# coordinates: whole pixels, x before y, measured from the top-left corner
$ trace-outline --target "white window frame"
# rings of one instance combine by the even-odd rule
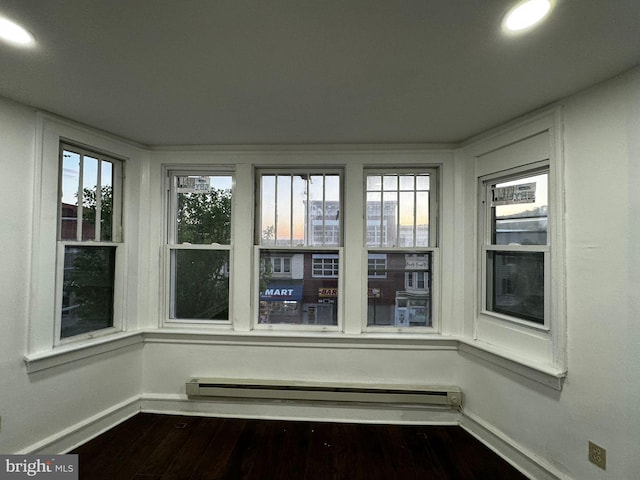
[[[123,331],[123,270],[124,266],[123,229],[123,193],[125,161],[113,155],[104,153],[96,149],[85,148],[61,139],[59,146],[58,200],[57,204],[58,214],[58,226],[56,256],[55,305],[55,316],[54,323],[55,333],[53,345],[58,346],[114,334]],[[62,338],[62,319],[65,254],[66,247],[81,247],[85,248],[100,247],[110,247],[115,249],[114,293],[112,326]],[[112,196],[113,200],[112,210],[113,220],[111,241],[104,241],[94,238],[90,240],[82,240],[82,206],[78,207],[76,240],[61,240],[62,218],[62,183],[63,155],[64,151],[71,151],[80,155],[81,160],[86,156],[96,158],[99,162],[106,161],[112,164],[113,184]],[[83,167],[84,161],[80,167],[81,188],[85,187],[82,183]],[[98,224],[95,235],[100,236],[100,229]],[[97,181],[101,185],[100,168]]]
[[[300,165],[293,165],[285,168],[257,168],[254,172],[255,197],[254,234],[254,303],[256,307],[253,312],[252,325],[255,330],[294,330],[298,332],[329,331],[341,331],[343,318],[343,267],[343,249],[344,227],[343,217],[344,199],[344,183],[345,173],[342,167],[311,168]],[[305,245],[294,245],[293,240],[293,222],[290,227],[291,234],[288,245],[278,244],[274,239],[274,244],[262,244],[261,232],[262,222],[262,210],[261,206],[262,190],[262,175],[280,175],[287,176],[308,175],[333,175],[338,176],[340,195],[337,224],[339,229],[339,235],[332,235],[338,241],[337,245],[314,244],[315,224],[309,221],[306,226],[307,241]],[[267,251],[284,252],[290,251],[292,255],[297,254],[312,254],[310,278],[336,278],[338,283],[337,310],[336,325],[269,324],[259,323],[259,282],[255,281],[260,275],[260,260],[262,252]],[[315,275],[313,271],[313,258],[338,259],[338,275]],[[305,222],[311,219],[310,209],[311,205],[307,199],[307,211],[305,215]],[[334,227],[334,220],[329,220],[329,226]],[[323,219],[323,228],[327,227],[327,220]],[[323,193],[323,203],[325,198]]]
[[[365,259],[368,255],[393,254],[428,254],[432,257],[429,274],[431,278],[429,290],[430,300],[431,326],[409,326],[405,327],[391,326],[375,326],[367,324],[368,318],[367,312],[368,306],[368,280],[375,277],[364,276],[365,281],[363,285],[364,297],[364,315],[362,321],[362,330],[366,332],[378,333],[386,332],[421,334],[438,332],[440,328],[440,278],[439,215],[441,202],[439,188],[441,169],[434,166],[413,166],[401,168],[382,168],[368,164],[363,170],[363,207],[364,224],[362,241]],[[379,246],[367,246],[367,230],[371,222],[367,217],[367,177],[377,175],[384,177],[385,174],[402,175],[412,174],[417,175],[429,174],[429,230],[428,245],[419,247]],[[417,240],[417,228],[414,210],[414,246]],[[386,233],[389,226],[383,222],[381,213],[381,224]],[[405,288],[407,283],[405,274]],[[396,228],[398,235],[400,230]],[[383,203],[381,209],[385,208]]]
[[[163,289],[163,312],[161,326],[168,327],[183,327],[191,325],[200,328],[222,328],[227,329],[231,326],[233,315],[233,277],[234,273],[233,260],[234,218],[235,169],[213,165],[201,165],[199,166],[164,166],[163,171],[165,198],[165,237],[163,271],[164,284]],[[173,270],[173,253],[180,250],[205,251],[227,251],[230,259],[225,268],[225,273],[229,278],[229,315],[227,319],[206,319],[172,318],[172,313],[175,308],[172,295],[175,290],[175,279],[172,274]],[[231,238],[229,244],[199,244],[177,243],[177,205],[178,193],[174,179],[181,176],[232,177],[231,226],[230,232]]]
[[[460,157],[467,173],[464,182],[465,191],[476,193],[468,196],[469,206],[464,222],[470,226],[475,221],[476,241],[472,252],[476,275],[474,279],[469,275],[465,280],[465,291],[474,293],[466,303],[465,310],[470,314],[465,317],[464,348],[471,352],[489,352],[504,360],[506,365],[520,372],[527,372],[527,367],[552,376],[551,382],[555,385],[566,373],[567,360],[566,299],[566,289],[564,253],[564,198],[563,153],[561,129],[562,112],[559,107],[532,116],[501,131],[470,144],[460,151]],[[542,168],[548,167],[548,217],[547,228],[549,255],[544,267],[551,280],[545,287],[545,299],[548,303],[547,323],[544,327],[528,322],[513,321],[484,311],[483,303],[486,298],[486,290],[482,283],[486,281],[483,252],[486,228],[486,216],[482,202],[486,200],[482,179],[498,178]]]
[[[545,161],[481,177],[479,188],[481,192],[480,208],[482,217],[480,237],[482,240],[480,258],[480,314],[503,321],[512,322],[530,328],[548,332],[550,328],[550,316],[551,272],[550,255],[551,251],[550,240],[552,236],[550,229],[553,219],[549,218],[554,209],[549,200],[548,211],[548,219],[547,242],[542,245],[509,245],[494,244],[491,237],[493,228],[491,215],[492,185],[523,179],[542,174],[550,175],[549,163]],[[544,320],[542,324],[527,320],[523,318],[491,310],[488,304],[488,295],[493,287],[488,284],[489,264],[489,252],[513,253],[543,253],[544,279]]]

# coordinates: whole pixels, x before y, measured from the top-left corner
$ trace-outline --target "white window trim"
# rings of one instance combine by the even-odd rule
[[[235,189],[236,181],[235,168],[228,166],[223,166],[215,165],[163,165],[162,172],[164,197],[163,208],[164,244],[162,248],[163,256],[160,292],[162,303],[160,327],[173,328],[185,328],[193,327],[201,329],[217,329],[230,330],[234,313],[234,265],[233,244],[236,231],[234,223],[235,201]],[[173,279],[171,273],[171,263],[172,251],[179,250],[229,251],[229,318],[224,320],[171,318]],[[177,221],[177,211],[176,207],[177,195],[172,186],[172,178],[176,176],[195,176],[193,175],[210,176],[232,176],[231,239],[229,244],[180,244],[176,243],[174,227]]]
[[[130,303],[137,295],[129,295],[127,268],[137,262],[137,242],[136,229],[125,208],[122,217],[123,231],[128,232],[126,243],[117,243],[116,293],[119,297],[115,306],[121,321],[115,328],[67,338],[60,343],[57,315],[60,282],[58,266],[58,244],[57,237],[59,217],[59,165],[61,144],[72,144],[126,162],[126,180],[124,184],[123,203],[136,196],[130,185],[139,179],[139,166],[135,161],[143,155],[144,149],[138,145],[49,114],[38,112],[36,116],[36,130],[33,211],[29,301],[29,329],[27,355],[44,354],[77,342],[87,346],[111,336],[119,336],[125,331],[138,326],[134,313],[138,306]],[[144,187],[140,184],[138,191]]]
[[[562,114],[561,107],[555,107],[516,121],[469,143],[458,150],[459,165],[466,173],[461,182],[465,191],[474,193],[464,196],[467,207],[464,219],[466,225],[475,225],[476,245],[467,247],[474,253],[467,253],[475,266],[476,274],[474,281],[470,275],[465,278],[464,290],[467,296],[474,299],[471,307],[468,301],[459,310],[464,312],[463,338],[468,346],[541,371],[557,372],[557,378],[563,378],[567,371],[566,324],[566,303],[564,209],[563,175]],[[479,215],[478,201],[480,197],[479,178],[499,172],[537,164],[543,161],[549,161],[549,206],[548,241],[551,246],[549,271],[554,283],[549,294],[550,322],[548,331],[533,328],[491,317],[481,315],[481,286],[479,279],[482,258],[480,247],[480,223],[485,219]],[[536,153],[535,143],[540,147],[546,145],[547,153],[543,158]]]
[[[479,235],[480,241],[479,275],[480,295],[478,302],[480,306],[479,316],[490,317],[497,320],[506,321],[524,327],[549,333],[551,313],[550,304],[552,278],[550,274],[550,258],[551,248],[548,241],[552,233],[548,228],[547,235],[548,239],[546,245],[503,245],[491,243],[491,233],[492,227],[489,213],[490,209],[490,184],[505,182],[542,173],[549,173],[549,163],[547,161],[528,165],[489,175],[479,178],[479,185],[480,225],[481,231]],[[544,324],[539,324],[517,317],[490,310],[487,306],[488,279],[488,252],[519,252],[542,253],[544,257]],[[550,214],[554,212],[553,206],[549,205]]]

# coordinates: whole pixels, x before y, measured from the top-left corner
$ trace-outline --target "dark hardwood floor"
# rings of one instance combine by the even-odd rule
[[[459,427],[380,425],[228,419],[202,417],[148,414],[142,412],[71,452],[79,454],[81,480],[143,480],[274,479],[297,480],[336,479],[354,480],[469,479],[487,480],[526,479],[520,473]]]

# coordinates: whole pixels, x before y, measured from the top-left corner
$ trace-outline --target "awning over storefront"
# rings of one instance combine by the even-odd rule
[[[260,301],[269,301],[273,302],[288,301],[302,301],[302,285],[269,285],[264,291],[260,293]]]

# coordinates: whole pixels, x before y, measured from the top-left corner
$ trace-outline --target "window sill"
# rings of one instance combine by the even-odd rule
[[[455,338],[432,334],[365,333],[355,335],[351,335],[333,331],[324,332],[320,331],[311,331],[307,332],[279,330],[278,331],[256,330],[245,332],[214,331],[210,330],[186,328],[182,329],[171,328],[169,329],[151,329],[144,332],[145,342],[152,343],[197,344],[218,344],[243,346],[262,345],[285,347],[329,348],[396,349],[433,350],[437,349],[446,350],[458,350],[458,342]]]
[[[459,344],[459,351],[506,369],[517,374],[550,387],[561,392],[565,377],[567,376],[567,369],[544,363],[537,362],[529,359],[515,356],[510,351],[484,343],[464,338],[458,338]]]
[[[124,332],[68,344],[56,347],[51,350],[24,355],[27,373],[33,373],[108,352],[144,342],[144,338],[141,331],[133,331],[131,332]]]
[[[465,338],[435,334],[366,333],[352,335],[336,332],[315,332],[263,331],[231,332],[227,330],[212,331],[199,328],[140,329],[58,347],[49,351],[27,354],[24,358],[28,373],[33,373],[93,356],[143,343],[253,346],[258,345],[278,347],[399,350],[430,350],[457,351],[468,354],[532,380],[560,391],[568,370],[551,365],[534,362],[529,359],[516,357],[506,350]]]

